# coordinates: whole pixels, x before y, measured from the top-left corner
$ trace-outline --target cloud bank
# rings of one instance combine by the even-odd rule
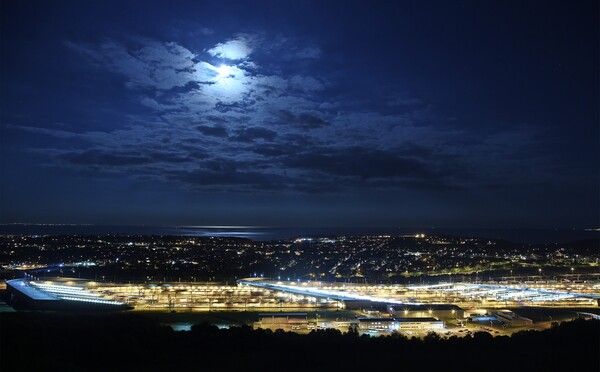
[[[98,171],[177,183],[186,189],[213,189],[217,187],[227,191],[254,192],[279,190],[293,192],[336,192],[414,187],[458,188],[497,182],[503,171],[523,163],[522,159],[511,161],[510,157],[531,144],[536,132],[524,130],[478,136],[448,127],[442,129],[431,124],[438,120],[431,107],[418,98],[404,95],[366,94],[364,101],[349,101],[335,89],[336,83],[319,74],[316,65],[324,55],[320,48],[282,37],[270,39],[263,35],[240,34],[199,50],[192,50],[178,43],[139,38],[88,43],[66,42],[66,47],[92,71],[104,71],[120,83],[140,110],[119,112],[127,123],[109,131],[70,131],[20,126],[23,130],[79,142],[79,146],[52,148],[55,166],[85,169],[92,167]],[[498,156],[503,156],[502,168],[485,171]],[[373,100],[380,102],[384,110],[374,110]],[[530,162],[542,167],[540,158]],[[297,68],[278,69],[276,64]],[[270,68],[261,63],[267,56]],[[514,136],[513,140],[507,141],[501,136]]]

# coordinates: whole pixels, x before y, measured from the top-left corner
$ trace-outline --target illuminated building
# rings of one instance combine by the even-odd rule
[[[423,317],[419,318],[358,318],[358,330],[365,332],[387,332],[411,330],[444,330],[444,322],[438,319],[431,317]]]
[[[398,330],[399,326],[396,320],[392,318],[358,318],[358,329],[361,331],[392,332],[393,331]]]
[[[464,319],[464,310],[458,306],[450,304],[423,304],[415,305],[407,304],[402,306],[392,305],[388,306],[388,311],[393,317],[412,318],[429,318],[433,317],[446,320],[455,319]]]
[[[49,283],[29,281],[25,279],[15,279],[6,281],[7,289],[10,295],[9,301],[12,305],[17,307],[22,306],[39,310],[122,310],[130,308],[126,303],[103,298],[100,294],[91,292],[82,287],[66,285],[61,285],[50,282]]]
[[[430,317],[424,317],[422,318],[397,318],[396,321],[398,324],[398,328],[400,331],[407,330],[444,330],[444,322],[438,319]]]
[[[528,326],[533,324],[533,322],[530,318],[523,317],[509,310],[501,310],[495,313],[497,319],[507,325],[512,326]]]
[[[258,328],[271,329],[271,330],[282,329],[287,331],[292,330],[308,330],[308,318],[307,313],[264,313],[259,315],[259,321],[254,325]]]

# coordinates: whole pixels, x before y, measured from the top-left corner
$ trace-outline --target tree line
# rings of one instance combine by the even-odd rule
[[[551,329],[540,331],[524,331],[508,336],[493,336],[484,332],[477,332],[471,336],[443,338],[434,333],[422,339],[408,338],[400,334],[377,337],[361,336],[354,332],[343,333],[336,330],[317,330],[305,335],[290,332],[255,329],[245,326],[222,329],[206,323],[194,325],[189,332],[176,332],[166,325],[138,314],[83,314],[27,312],[0,313],[0,371],[42,371],[174,370],[181,368],[210,371],[253,371],[338,370],[393,371],[417,368],[424,370],[537,371],[567,370],[572,371],[600,371],[600,320],[577,320],[554,325]]]

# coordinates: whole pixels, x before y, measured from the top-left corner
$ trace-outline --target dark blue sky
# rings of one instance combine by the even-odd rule
[[[598,227],[600,215],[599,159],[599,10],[597,1],[558,2],[538,1],[432,1],[390,2],[356,1],[219,1],[159,2],[2,2],[0,16],[0,121],[1,161],[0,222],[195,225],[515,227]]]

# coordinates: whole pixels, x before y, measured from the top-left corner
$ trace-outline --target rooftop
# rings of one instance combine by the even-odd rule
[[[259,317],[307,317],[307,313],[261,313],[260,312]]]
[[[44,291],[38,289],[29,285],[25,279],[14,279],[6,281],[7,285],[20,292],[30,298],[34,300],[47,301],[54,301],[58,300],[58,297]]]
[[[358,321],[363,322],[392,322],[396,320],[392,318],[391,318],[358,318]]]
[[[438,322],[439,320],[435,318],[431,317],[421,317],[417,318],[396,318],[395,320],[399,322]]]

